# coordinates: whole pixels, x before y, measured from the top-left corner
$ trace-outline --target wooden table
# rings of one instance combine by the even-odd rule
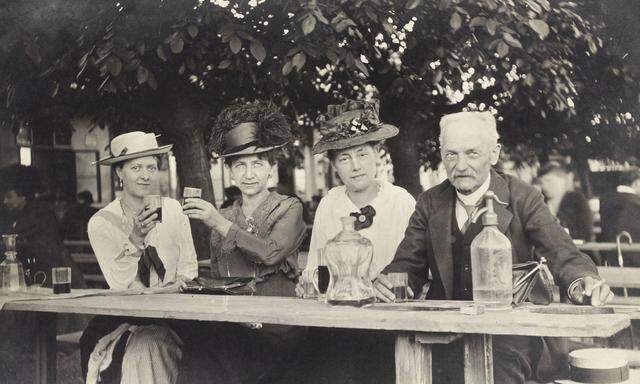
[[[464,366],[466,383],[493,383],[492,335],[558,336],[563,337],[608,337],[629,326],[629,316],[622,314],[568,314],[534,313],[537,309],[565,311],[584,311],[590,308],[558,305],[547,307],[529,307],[503,312],[486,313],[481,315],[464,315],[456,309],[465,303],[437,301],[396,304],[377,304],[368,308],[332,307],[314,300],[305,300],[295,298],[161,294],[129,296],[101,296],[66,299],[9,302],[4,306],[4,310],[31,311],[39,314],[40,327],[37,337],[37,376],[40,383],[55,383],[55,319],[57,313],[95,314],[244,323],[263,323],[302,326],[396,331],[396,383],[401,384],[431,384],[431,344],[449,343],[458,338],[464,339]]]

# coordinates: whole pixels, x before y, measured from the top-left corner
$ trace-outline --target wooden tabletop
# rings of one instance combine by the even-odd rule
[[[377,304],[371,307],[359,308],[340,306],[331,306],[314,300],[277,297],[225,296],[175,294],[156,294],[152,295],[118,296],[98,296],[67,299],[53,299],[7,302],[3,309],[7,310],[114,315],[140,317],[248,323],[260,323],[305,326],[400,331],[525,335],[532,336],[593,337],[608,337],[629,326],[630,322],[629,316],[624,314],[605,314],[583,313],[597,310],[590,307],[571,306],[558,304],[546,307],[528,306],[513,310],[498,312],[489,312],[479,315],[468,315],[460,313],[459,308],[467,302],[425,301],[400,304]],[[535,313],[539,310],[557,313]]]

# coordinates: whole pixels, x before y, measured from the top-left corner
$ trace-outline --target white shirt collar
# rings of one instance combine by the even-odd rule
[[[619,185],[618,187],[617,185],[616,191],[620,193],[625,193],[636,194],[636,191],[632,188],[630,186],[624,185]]]
[[[468,195],[464,195],[456,191],[457,196],[460,201],[467,206],[472,205],[476,205],[489,189],[491,176],[490,177],[490,173],[483,184],[475,191]]]

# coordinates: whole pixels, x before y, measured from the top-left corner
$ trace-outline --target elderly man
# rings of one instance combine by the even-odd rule
[[[501,147],[498,141],[495,118],[488,112],[461,112],[444,116],[440,122],[441,155],[449,179],[420,195],[404,237],[392,261],[375,281],[376,293],[381,300],[393,300],[391,286],[384,274],[390,272],[408,272],[411,287],[417,295],[431,274],[432,279],[427,299],[472,300],[472,288],[470,250],[471,241],[483,229],[480,222],[472,223],[469,218],[475,208],[482,203],[482,198],[487,190],[492,190],[500,200],[509,204],[495,208],[499,218],[499,228],[511,241],[514,264],[535,259],[531,249],[535,247],[536,256],[546,257],[556,282],[574,303],[589,302],[593,305],[599,305],[611,299],[612,295],[608,286],[599,281],[596,267],[588,257],[577,250],[572,241],[551,214],[538,190],[512,177],[500,174],[491,168],[498,162]],[[494,377],[496,383],[522,383],[531,378],[547,379],[556,374],[561,354],[553,355],[555,344],[542,339],[516,336],[495,336],[494,341]],[[434,367],[436,371],[434,379],[449,383],[459,381],[460,367],[451,367],[451,356],[446,350],[434,355]]]

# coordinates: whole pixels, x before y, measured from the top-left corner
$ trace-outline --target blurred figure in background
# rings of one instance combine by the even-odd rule
[[[61,239],[58,220],[49,206],[45,203],[35,200],[35,195],[41,188],[39,179],[35,168],[19,165],[14,165],[3,169],[1,185],[4,187],[3,204],[10,212],[14,218],[12,225],[11,233],[18,233],[17,244],[18,257],[25,267],[31,270],[32,275],[41,270],[47,277],[44,285],[51,287],[51,268],[56,267],[70,267],[72,271],[72,287],[77,288],[84,288],[84,283],[82,275],[76,264],[72,260]]]
[[[61,221],[61,232],[63,239],[78,240],[88,240],[87,229],[87,225],[89,220],[98,210],[92,207],[94,201],[92,193],[87,190],[79,192],[76,196],[77,202],[68,208]]]
[[[229,207],[233,205],[235,201],[241,199],[242,195],[240,190],[237,186],[233,185],[224,189],[225,201],[221,204],[220,209],[223,209]]]
[[[634,241],[640,240],[640,168],[621,174],[620,183],[617,187],[615,192],[609,193],[602,196],[600,204],[600,210],[602,233],[602,241],[609,242],[615,242],[617,235],[623,231],[627,231],[631,236]],[[624,252],[624,266],[640,266],[640,254],[636,252]],[[610,266],[618,266],[619,264],[617,252],[602,252],[605,259]]]
[[[582,193],[573,189],[569,173],[563,166],[556,162],[550,162],[540,168],[538,175],[538,181],[546,202],[553,215],[557,217],[563,227],[567,228],[572,239],[577,239],[585,241],[590,241],[593,236],[593,217],[586,198]]]
[[[46,274],[45,286],[51,287],[51,267],[72,267],[72,288],[84,288],[84,281],[79,269],[70,257],[61,240],[57,218],[49,205],[45,202],[35,200],[36,192],[42,192],[42,186],[36,168],[16,164],[3,168],[0,172],[0,191],[3,198],[2,225],[2,233],[18,233],[17,242],[18,258],[26,269],[30,269],[30,277],[39,271]],[[0,349],[0,383],[27,382],[35,382],[34,374],[36,321],[36,314],[24,312],[2,311],[0,315],[0,338],[2,345]],[[77,331],[84,327],[84,321],[81,316],[61,314],[58,318],[57,326],[59,334]],[[5,257],[3,248],[0,259]]]

